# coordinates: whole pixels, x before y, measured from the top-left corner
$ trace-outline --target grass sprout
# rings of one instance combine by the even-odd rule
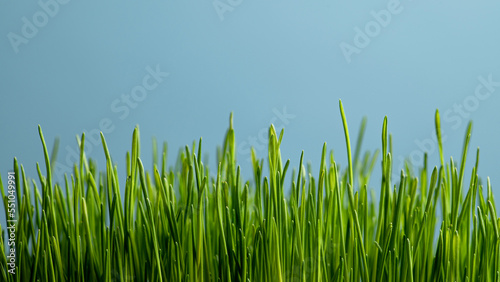
[[[45,171],[37,163],[38,181],[27,177],[23,166],[14,159],[13,171],[15,176],[17,225],[15,231],[15,276],[9,272],[9,246],[5,240],[9,223],[0,225],[0,281],[364,281],[500,281],[499,240],[499,221],[489,178],[485,183],[478,177],[479,148],[472,171],[467,172],[465,167],[472,127],[470,122],[466,130],[460,162],[445,161],[441,136],[439,110],[434,117],[441,163],[431,168],[425,155],[421,168],[415,169],[408,165],[402,170],[398,179],[391,179],[393,166],[392,139],[388,132],[387,116],[382,123],[381,150],[361,154],[361,146],[367,119],[362,121],[353,156],[347,120],[341,101],[339,105],[344,131],[348,164],[342,169],[324,143],[319,171],[314,172],[305,164],[303,151],[295,170],[289,160],[283,162],[280,149],[284,131],[278,132],[272,124],[268,132],[268,155],[261,159],[251,150],[252,179],[244,180],[237,162],[235,135],[232,116],[223,143],[216,156],[218,170],[212,171],[202,161],[202,139],[181,150],[173,166],[167,169],[167,144],[160,149],[153,141],[153,171],[146,171],[141,160],[139,127],[133,131],[131,152],[127,152],[125,165],[114,163],[102,133],[103,152],[106,158],[105,170],[98,172],[96,162],[85,155],[85,133],[79,138],[80,158],[61,184],[53,180],[57,146],[57,141],[50,155],[41,128],[39,132],[45,160]],[[370,183],[373,169],[379,163],[382,167],[380,180],[375,186],[380,195],[377,200]],[[0,189],[6,216],[9,208],[8,192],[0,175]],[[126,179],[118,179],[118,166],[126,167]],[[470,183],[464,181],[465,175],[470,175]],[[264,160],[268,165],[264,172]]]

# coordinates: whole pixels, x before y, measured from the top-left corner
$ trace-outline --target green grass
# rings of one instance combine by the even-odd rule
[[[461,162],[445,161],[441,139],[439,111],[435,116],[441,163],[433,167],[427,165],[427,155],[416,173],[408,165],[400,174],[399,179],[392,179],[392,140],[388,134],[387,118],[382,122],[382,150],[361,155],[361,142],[367,122],[363,120],[353,156],[344,109],[340,103],[347,150],[348,166],[341,169],[324,144],[319,171],[315,172],[303,164],[303,151],[296,169],[290,169],[290,160],[283,163],[280,150],[283,132],[278,133],[270,126],[267,160],[269,171],[263,172],[264,159],[259,159],[252,149],[253,180],[243,180],[236,158],[236,148],[232,117],[222,146],[217,155],[218,169],[211,172],[201,160],[202,142],[187,146],[180,153],[173,168],[167,170],[167,145],[159,151],[154,141],[153,171],[145,171],[140,158],[139,128],[134,129],[131,148],[124,165],[113,162],[102,134],[103,151],[106,158],[106,170],[98,172],[94,161],[84,155],[85,135],[80,138],[80,160],[62,183],[56,183],[52,178],[57,146],[50,157],[40,127],[39,131],[45,157],[45,172],[37,165],[39,183],[28,178],[23,167],[13,160],[17,190],[16,275],[8,274],[5,235],[7,231],[3,225],[0,246],[0,281],[433,281],[499,281],[499,222],[489,180],[485,183],[477,176],[479,148],[472,171],[466,172],[465,165],[472,125],[467,126]],[[381,181],[375,185],[380,195],[377,203],[369,183],[374,165],[382,166]],[[8,198],[1,177],[0,186],[6,214]],[[118,179],[118,166],[126,167],[127,179]],[[471,174],[470,183],[464,183],[464,174]],[[291,183],[285,183],[286,174],[291,175]]]

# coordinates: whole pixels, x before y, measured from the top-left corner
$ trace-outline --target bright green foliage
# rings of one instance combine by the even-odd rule
[[[134,129],[131,151],[127,155],[126,167],[127,177],[119,182],[116,165],[112,160],[103,135],[101,134],[107,169],[98,173],[95,163],[84,156],[85,134],[80,139],[80,159],[63,183],[55,183],[52,178],[57,146],[50,158],[41,129],[39,130],[45,157],[45,176],[37,165],[40,185],[26,177],[23,166],[14,161],[17,189],[18,224],[16,232],[17,260],[16,277],[7,272],[6,244],[2,235],[0,245],[0,281],[361,281],[499,281],[499,222],[489,179],[484,194],[483,184],[477,176],[479,149],[468,186],[464,183],[465,165],[472,125],[467,128],[462,158],[459,166],[451,159],[445,164],[441,139],[439,111],[436,111],[436,133],[438,137],[441,163],[430,169],[425,156],[423,166],[416,174],[407,166],[398,179],[392,179],[392,144],[385,117],[382,129],[382,160],[377,162],[380,151],[360,155],[362,138],[367,122],[363,119],[353,158],[345,113],[340,103],[347,149],[348,166],[342,170],[324,144],[319,173],[315,174],[303,164],[303,151],[297,168],[289,172],[290,161],[283,163],[280,151],[283,131],[278,134],[272,124],[269,129],[268,156],[269,172],[263,172],[264,159],[259,159],[252,150],[253,180],[244,182],[236,158],[236,146],[232,118],[222,146],[217,155],[218,169],[211,174],[201,160],[202,142],[185,147],[180,153],[173,169],[167,169],[167,145],[163,146],[159,164],[157,146],[154,140],[153,172],[145,171],[140,158],[139,128]],[[382,163],[379,204],[374,201],[374,192],[368,188],[372,170],[377,163]],[[6,212],[7,197],[0,177],[0,186]],[[290,185],[284,183],[287,172],[292,174]],[[7,231],[0,225],[3,234]]]

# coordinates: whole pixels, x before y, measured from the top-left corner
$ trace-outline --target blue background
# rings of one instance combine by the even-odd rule
[[[363,147],[371,151],[381,147],[381,129],[384,116],[388,115],[389,131],[393,134],[396,175],[403,167],[401,159],[410,156],[415,165],[421,165],[423,150],[429,150],[429,166],[439,165],[439,156],[434,138],[434,113],[437,107],[441,110],[445,156],[460,161],[467,121],[474,120],[466,177],[470,175],[477,147],[481,148],[479,175],[484,179],[490,175],[495,193],[499,198],[500,136],[498,129],[500,97],[500,40],[498,36],[500,1],[469,2],[461,1],[371,1],[367,3],[353,3],[345,1],[252,1],[246,0],[196,1],[69,1],[65,3],[42,1],[1,1],[0,6],[0,143],[0,171],[5,181],[14,156],[24,165],[28,175],[38,180],[35,163],[39,162],[44,172],[43,152],[36,125],[41,124],[50,151],[56,135],[61,139],[56,182],[66,172],[77,148],[75,136],[87,131],[90,135],[102,129],[100,123],[105,123],[108,146],[124,181],[125,153],[130,150],[133,127],[139,123],[142,139],[142,157],[147,169],[151,169],[151,138],[169,142],[169,165],[173,165],[178,149],[203,136],[204,151],[210,155],[209,165],[215,169],[215,147],[222,143],[230,111],[234,113],[239,162],[246,178],[250,178],[249,143],[256,144],[258,157],[266,157],[264,134],[271,122],[278,128],[286,127],[281,153],[296,169],[302,149],[317,175],[323,141],[334,151],[337,160],[344,168],[346,164],[344,136],[337,101],[342,98],[347,115],[353,142],[363,115],[369,118]],[[150,85],[156,81],[148,78],[148,67],[170,74],[138,101],[126,102],[121,98],[140,88],[145,78]],[[99,169],[104,169],[104,154],[99,140],[94,144],[87,142],[87,156],[98,160]],[[380,167],[378,162],[370,185],[378,194]],[[488,92],[479,77],[495,81]]]

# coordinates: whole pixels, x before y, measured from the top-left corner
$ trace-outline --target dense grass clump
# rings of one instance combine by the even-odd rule
[[[408,167],[400,173],[399,179],[392,179],[392,146],[387,129],[387,118],[383,121],[381,161],[377,160],[380,150],[360,157],[361,137],[358,138],[353,158],[345,114],[340,103],[347,148],[348,166],[341,170],[324,144],[319,172],[314,173],[303,165],[303,152],[297,168],[290,172],[290,161],[282,162],[280,147],[283,131],[278,135],[273,126],[269,127],[268,172],[263,171],[264,159],[259,159],[252,150],[253,180],[243,181],[236,159],[232,118],[222,146],[217,155],[218,170],[211,172],[201,160],[202,140],[180,152],[175,167],[166,169],[167,149],[165,143],[159,163],[155,141],[153,171],[145,171],[140,158],[139,129],[134,129],[131,152],[127,156],[126,168],[127,176],[121,183],[104,138],[101,134],[107,169],[98,173],[95,163],[84,155],[85,135],[79,137],[80,159],[63,183],[54,183],[52,176],[56,153],[49,156],[41,129],[39,130],[45,156],[45,176],[37,165],[40,185],[26,177],[23,166],[14,161],[15,184],[17,188],[17,224],[15,232],[16,260],[15,276],[8,272],[8,246],[4,239],[6,228],[1,225],[0,260],[0,281],[328,281],[499,281],[499,223],[490,183],[483,184],[477,174],[479,149],[469,184],[464,183],[465,165],[471,131],[471,123],[467,130],[460,164],[444,161],[440,130],[439,112],[436,110],[436,132],[439,144],[441,163],[434,167],[427,166],[427,157],[416,174]],[[375,185],[380,192],[380,201],[374,202],[373,191],[368,186],[372,170],[379,163],[382,167],[381,181]],[[8,195],[0,177],[0,185],[6,216],[8,212]],[[288,171],[292,176],[289,185],[284,182]],[[363,121],[359,136],[363,135],[365,125]]]

